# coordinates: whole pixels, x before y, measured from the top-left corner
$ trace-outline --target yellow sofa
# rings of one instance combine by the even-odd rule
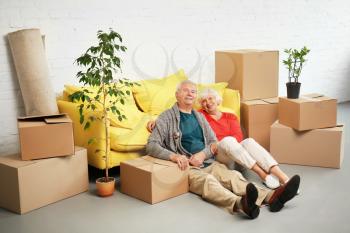
[[[120,122],[116,116],[110,115],[111,121],[109,125],[110,149],[109,154],[110,158],[109,163],[109,167],[119,166],[122,161],[139,157],[145,155],[145,147],[149,134],[146,128],[147,122],[152,119],[156,119],[161,112],[171,107],[176,102],[175,95],[176,85],[181,81],[187,79],[186,74],[181,70],[176,73],[167,77],[160,79],[147,80],[139,81],[139,86],[129,87],[132,94],[126,101],[125,105],[118,106],[121,111],[126,115],[127,119]],[[66,85],[61,98],[57,101],[60,112],[68,114],[74,123],[74,139],[76,145],[87,148],[88,152],[88,160],[90,165],[103,170],[106,166],[103,156],[105,145],[105,131],[103,123],[95,120],[91,125],[89,129],[85,130],[79,122],[79,114],[78,109],[79,103],[74,103],[70,101],[68,96],[79,89],[80,87]],[[217,83],[215,84],[198,84],[199,91],[204,88],[208,87],[216,89],[223,98],[223,101],[220,107],[222,111],[234,113],[239,117],[240,107],[240,99],[238,91],[227,88],[227,83]],[[94,112],[90,111],[84,111],[84,115],[93,115],[98,116],[99,112]],[[89,139],[95,138],[94,143],[88,144]]]

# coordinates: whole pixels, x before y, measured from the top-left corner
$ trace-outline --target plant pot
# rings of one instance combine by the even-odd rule
[[[107,182],[105,177],[101,177],[103,178],[98,178],[96,181],[97,194],[102,197],[105,197],[113,195],[115,188],[115,178],[111,177],[108,178],[108,180]]]
[[[287,84],[286,82],[287,90],[287,98],[294,99],[300,98],[299,97],[301,83],[297,82],[288,82]]]

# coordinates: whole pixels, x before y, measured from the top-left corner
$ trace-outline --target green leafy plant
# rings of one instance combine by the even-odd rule
[[[99,140],[105,140],[104,158],[106,166],[105,173],[105,182],[108,182],[109,178],[108,170],[109,168],[109,153],[110,149],[109,126],[109,113],[116,114],[119,121],[127,118],[116,105],[119,102],[124,105],[126,96],[131,94],[129,90],[124,91],[122,87],[129,86],[136,84],[125,78],[114,79],[115,73],[122,72],[121,65],[122,61],[118,54],[127,51],[126,47],[122,45],[122,36],[110,28],[109,32],[104,32],[100,30],[97,32],[98,44],[87,49],[85,53],[76,59],[75,61],[78,66],[84,68],[75,75],[83,85],[91,88],[84,88],[83,90],[74,92],[70,97],[71,101],[81,103],[78,108],[80,119],[80,124],[84,125],[84,130],[87,130],[94,121],[98,120],[103,122],[105,129],[105,137]],[[87,114],[84,114],[87,110],[102,113],[88,116]],[[94,143],[97,138],[89,138],[88,144]],[[102,151],[94,151],[97,153]]]
[[[283,60],[283,64],[287,67],[288,71],[288,78],[289,82],[293,82],[297,83],[302,70],[304,64],[307,60],[305,59],[306,55],[311,51],[305,46],[299,50],[290,48],[291,49],[285,49],[284,51],[288,56],[287,60]]]

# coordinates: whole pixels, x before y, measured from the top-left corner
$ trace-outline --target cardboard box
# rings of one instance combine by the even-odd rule
[[[27,160],[44,158],[61,156],[74,155],[74,146],[73,127],[72,122],[68,115],[62,114],[57,115],[24,117],[18,118],[18,126],[22,161],[23,160]]]
[[[76,147],[75,156],[61,157],[29,161],[22,161],[19,155],[12,155],[0,157],[0,206],[14,212],[22,214],[55,202],[72,196],[88,190],[88,179],[87,152],[85,148]]]
[[[291,127],[297,130],[306,130],[322,128],[331,127],[335,127],[337,124],[337,100],[333,98],[327,97],[321,94],[311,94],[302,96],[298,99],[289,99],[284,97],[279,99],[279,122],[284,125]]]
[[[254,50],[229,50],[225,51],[215,51],[215,74],[216,82],[228,82],[230,88],[239,90],[240,94],[242,100],[248,100],[270,98],[278,96],[278,86],[279,64],[279,51]]]
[[[132,160],[125,161],[120,164],[121,191],[126,194],[149,203],[154,204],[188,192],[189,188],[188,179],[188,170],[182,172],[174,162],[157,159],[150,156],[145,156],[143,157]]]
[[[283,125],[276,122],[271,127],[271,143],[270,152],[275,159],[280,163],[314,166],[336,168],[340,168],[344,154],[344,126],[339,126],[331,128],[317,129],[306,131],[298,131]]]
[[[245,132],[245,136],[254,139],[262,146],[268,151],[270,150],[270,128],[273,123],[278,119],[278,98],[271,98],[267,99],[244,101],[241,104],[241,124]]]

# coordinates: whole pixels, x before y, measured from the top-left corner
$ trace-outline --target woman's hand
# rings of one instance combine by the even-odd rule
[[[189,158],[189,163],[194,166],[196,167],[200,167],[203,163],[206,157],[204,153],[203,152],[199,152],[191,156],[190,160]]]
[[[217,143],[213,143],[210,145],[210,149],[213,155],[216,155],[218,150]]]
[[[153,130],[156,124],[156,121],[154,120],[150,120],[147,124],[147,126],[146,127],[149,132],[152,133]]]

